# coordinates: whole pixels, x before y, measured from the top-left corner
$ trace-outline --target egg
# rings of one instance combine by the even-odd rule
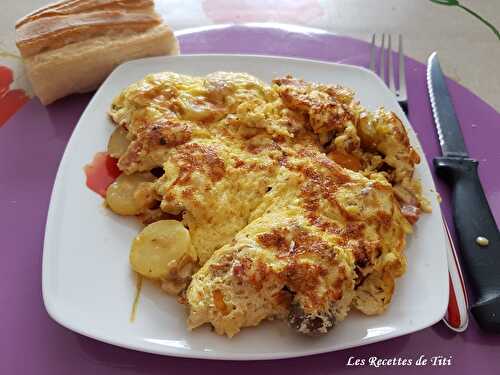
[[[404,251],[407,236],[421,212],[428,210],[420,185],[412,173],[420,158],[410,144],[403,125],[396,115],[381,108],[374,112],[367,111],[354,97],[354,92],[341,86],[310,83],[290,76],[276,79],[269,85],[245,73],[216,72],[201,78],[166,72],[149,75],[121,92],[111,105],[110,116],[121,131],[110,144],[125,180],[151,173],[156,177],[148,182],[148,206],[162,212],[148,217],[158,219],[143,230],[134,241],[130,255],[132,268],[144,276],[160,280],[165,291],[174,294],[181,293],[180,300],[188,306],[188,328],[192,329],[208,323],[221,335],[234,336],[244,327],[254,326],[267,319],[286,319],[291,327],[305,334],[324,334],[344,319],[353,308],[369,315],[382,313],[388,308],[395,286],[395,279],[406,271]],[[135,190],[127,187],[121,195],[132,204],[111,204],[118,188],[112,185],[108,200],[112,209],[120,214],[119,206],[127,207],[126,213],[134,214],[145,209],[134,206]],[[177,220],[163,220],[161,215],[169,215]]]

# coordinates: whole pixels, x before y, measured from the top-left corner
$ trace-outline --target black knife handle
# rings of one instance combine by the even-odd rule
[[[434,164],[439,175],[446,179],[450,183],[452,190],[453,214],[456,231],[460,242],[460,253],[468,272],[468,277],[477,296],[477,302],[471,307],[471,311],[479,324],[486,331],[500,333],[500,234],[481,185],[477,170],[478,162],[472,159],[457,157],[441,157],[434,160]],[[487,246],[482,246],[477,242],[478,237],[485,237],[489,242]]]

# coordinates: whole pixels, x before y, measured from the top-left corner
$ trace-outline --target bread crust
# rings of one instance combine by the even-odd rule
[[[87,92],[95,89],[111,72],[116,66],[126,61],[143,57],[165,55],[178,53],[178,45],[171,29],[163,23],[161,18],[154,10],[154,2],[150,0],[66,0],[42,8],[20,19],[16,24],[16,43],[24,60],[28,76],[31,80],[34,92],[45,106],[68,94]]]
[[[32,12],[22,18],[16,22],[16,29],[26,23],[38,19],[48,17],[72,14],[95,11],[110,10],[137,10],[154,7],[154,0],[66,0],[49,4],[46,6]]]

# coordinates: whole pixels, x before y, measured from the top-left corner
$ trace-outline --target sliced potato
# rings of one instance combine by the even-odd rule
[[[133,241],[129,259],[133,270],[146,277],[154,279],[158,279],[166,277],[173,268],[176,267],[178,262],[188,256],[192,257],[192,247],[189,232],[179,221],[173,220],[162,220],[153,223],[144,228]]]
[[[130,143],[126,136],[127,136],[127,132],[124,128],[120,126],[115,129],[109,139],[107,149],[109,155],[115,158],[118,158],[125,153]]]
[[[144,199],[140,199],[135,193],[140,188],[141,184],[151,182],[155,180],[155,177],[149,173],[139,173],[130,175],[121,174],[108,188],[106,194],[106,201],[111,210],[117,214],[126,216],[139,214],[146,208]]]
[[[183,119],[191,121],[202,121],[209,118],[213,121],[221,118],[224,114],[222,110],[218,108],[212,103],[202,96],[195,96],[187,94],[179,94],[179,100],[184,110],[182,115]]]

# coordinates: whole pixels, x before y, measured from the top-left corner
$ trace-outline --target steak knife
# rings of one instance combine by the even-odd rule
[[[455,112],[439,62],[436,51],[429,58],[427,68],[427,81],[430,101],[443,156],[433,159],[437,174],[448,182],[452,190],[453,216],[456,230],[459,239],[461,259],[465,266],[470,283],[476,296],[476,300],[471,307],[471,312],[482,329],[489,332],[500,333],[500,234],[482,188],[477,169],[478,161],[469,157]]]

